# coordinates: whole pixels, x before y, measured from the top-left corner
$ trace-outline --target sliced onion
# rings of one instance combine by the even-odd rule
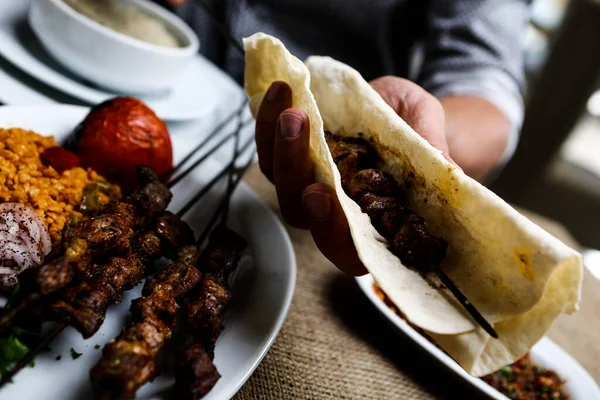
[[[0,208],[0,288],[7,289],[14,285],[19,272],[25,269],[41,265],[45,256],[51,251],[51,241],[45,224],[31,208],[19,203],[1,203]]]

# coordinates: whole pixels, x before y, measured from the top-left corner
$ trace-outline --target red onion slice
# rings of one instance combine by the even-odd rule
[[[51,251],[51,241],[45,224],[35,212],[34,210],[27,206],[19,203],[1,203],[0,208],[0,288],[8,289],[16,283],[18,273],[25,269],[41,265],[45,256]]]

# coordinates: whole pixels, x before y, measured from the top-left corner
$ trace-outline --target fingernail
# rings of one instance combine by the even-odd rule
[[[331,200],[330,195],[325,193],[319,192],[306,192],[303,196],[303,202],[306,210],[310,217],[316,220],[326,220],[329,216],[331,209]]]
[[[287,139],[293,139],[299,135],[303,125],[302,119],[298,115],[290,113],[282,113],[279,118],[279,131],[282,136]]]
[[[276,81],[271,84],[271,85],[266,94],[265,97],[267,100],[272,102],[278,99],[279,95],[280,95],[282,86],[283,86],[282,82]]]

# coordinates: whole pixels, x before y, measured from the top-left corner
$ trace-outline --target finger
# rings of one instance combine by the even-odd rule
[[[302,205],[302,194],[305,188],[314,182],[312,164],[309,154],[310,138],[310,126],[308,117],[305,112],[297,109],[288,109],[281,114],[279,118],[275,138],[273,165],[273,178],[282,215],[284,219],[288,224],[297,228],[307,228],[307,222]]]
[[[431,145],[440,150],[446,159],[456,165],[456,164],[450,157],[449,149],[445,132],[445,116],[443,107],[439,100],[418,85],[408,80],[396,77],[386,76],[375,80],[371,82],[372,86],[381,96],[396,112],[403,119],[421,136],[428,141]]]
[[[332,187],[320,183],[316,183],[306,188],[302,197],[303,205],[314,241],[322,253],[334,264],[345,273],[356,276],[365,274],[367,271],[358,257],[350,232],[347,220]]]
[[[279,115],[285,110],[292,106],[292,95],[291,88],[284,82],[275,81],[266,93],[261,104],[257,115],[256,122],[255,138],[259,157],[259,165],[262,172],[269,180],[273,181],[273,162],[274,140]]]

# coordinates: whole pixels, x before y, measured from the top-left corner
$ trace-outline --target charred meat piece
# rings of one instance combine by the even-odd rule
[[[70,226],[65,230],[64,239],[64,255],[50,263],[41,267],[35,281],[41,294],[48,294],[64,287],[79,273],[83,272],[92,260],[92,256],[105,255],[122,255],[128,253],[131,240],[135,232],[143,227],[166,209],[172,195],[167,187],[159,181],[155,173],[147,167],[138,167],[138,178],[146,184],[139,190],[122,201],[108,207],[99,215],[83,222]]]
[[[182,352],[178,357],[180,361],[177,366],[176,383],[176,393],[184,399],[196,399],[201,397],[211,389],[219,378],[219,374],[208,365],[208,360],[214,359],[214,350],[215,344],[223,329],[221,318],[231,298],[231,292],[228,282],[230,274],[237,268],[242,253],[248,245],[243,238],[224,226],[219,226],[211,233],[209,245],[203,253],[199,263],[199,267],[203,274],[202,282],[191,294],[186,311],[186,320],[189,333],[194,339]],[[188,360],[186,363],[180,360]]]
[[[71,288],[66,289],[59,300],[50,306],[48,319],[57,320],[68,323],[81,332],[84,338],[89,338],[100,328],[109,305],[119,300],[122,292],[130,289],[142,280],[146,273],[145,263],[137,253],[133,252],[126,256],[111,257],[107,263],[90,267],[103,272],[98,276],[88,281],[84,281]]]
[[[120,300],[121,294],[137,285],[150,271],[148,263],[158,259],[167,251],[172,251],[173,243],[189,242],[191,229],[187,224],[170,213],[165,212],[163,222],[161,226],[164,232],[169,232],[169,237],[161,240],[160,236],[152,231],[147,231],[138,235],[133,242],[132,251],[127,256],[109,257],[108,262],[94,263],[89,266],[87,279],[61,293],[61,298],[49,307],[49,319],[62,321],[70,324],[80,331],[84,338],[88,338],[97,332],[103,322],[108,306]],[[198,258],[198,251],[196,246],[189,246],[191,249],[182,250],[188,264],[194,265]],[[149,279],[148,287],[152,285],[153,279]]]
[[[65,244],[65,251],[64,255],[41,267],[36,278],[36,282],[39,292],[43,295],[51,293],[66,286],[73,278],[75,274],[84,272],[91,260],[93,255],[106,253],[121,254],[127,253],[130,248],[130,241],[134,234],[134,220],[132,216],[134,209],[130,204],[120,203],[114,209],[114,213],[101,215],[69,228],[68,236],[73,239]]]
[[[336,162],[350,155],[356,155],[359,162],[358,166],[360,169],[364,169],[376,163],[377,159],[377,154],[371,145],[363,139],[350,137],[344,138],[339,137],[328,132],[326,132],[325,137],[334,161]]]
[[[354,200],[359,202],[365,194],[370,193],[383,196],[395,196],[400,202],[400,195],[399,186],[392,175],[379,169],[370,168],[362,170],[354,175],[351,180],[348,190],[349,196]]]
[[[365,141],[359,138],[348,138],[342,139],[326,132],[326,140],[329,146],[333,158],[341,174],[342,185],[346,191],[353,176],[361,170],[370,167],[375,166],[377,161],[377,155],[373,148]]]
[[[154,218],[163,212],[167,207],[172,198],[172,194],[166,185],[161,182],[158,176],[150,167],[144,166],[137,166],[136,169],[138,180],[143,184],[142,188],[133,193],[125,199],[125,202],[132,204],[136,207],[137,214],[145,218]]]
[[[138,388],[155,377],[157,373],[156,358],[160,350],[166,341],[170,339],[179,307],[176,300],[187,293],[187,289],[198,284],[201,278],[201,274],[193,264],[184,264],[177,260],[155,277],[147,281],[143,291],[143,297],[137,299],[132,302],[131,310],[132,322],[125,327],[117,338],[105,346],[101,360],[94,366],[90,372],[94,393],[94,399],[133,399]]]
[[[182,352],[178,353],[176,361],[175,372],[177,382],[175,387],[177,399],[186,400],[193,400],[201,398],[207,394],[214,386],[221,377],[212,360],[204,349],[204,342],[197,340],[193,340],[185,348]]]
[[[391,251],[398,256],[404,264],[422,270],[428,270],[434,265],[439,265],[445,257],[447,248],[447,242],[430,234],[427,230],[423,219],[413,214],[408,214],[396,234],[391,241]]]
[[[405,207],[400,185],[396,181],[392,175],[374,167],[376,163],[376,157],[364,155],[376,152],[365,140],[354,138],[337,138],[328,134],[327,139],[330,150],[342,177],[348,177],[344,189],[349,196],[358,203],[361,208],[371,219],[373,225],[378,232],[388,240],[391,250],[405,265],[422,270],[428,270],[434,265],[439,265],[445,257],[447,248],[447,242],[430,234],[426,228],[424,220]],[[360,153],[365,161],[369,159],[371,163],[354,164],[350,165],[344,161]]]
[[[157,220],[155,227],[156,234],[159,236],[165,245],[165,255],[170,258],[174,257],[176,252],[184,246],[192,244],[195,242],[194,233],[187,223],[183,221],[176,215],[166,210]]]

